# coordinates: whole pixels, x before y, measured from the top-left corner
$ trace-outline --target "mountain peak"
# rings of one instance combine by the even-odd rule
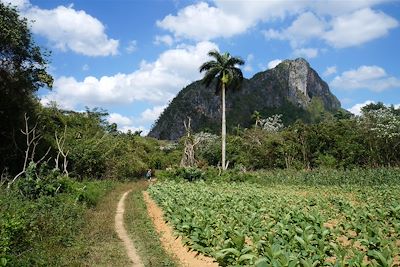
[[[306,59],[302,58],[298,58],[291,60],[292,59],[287,59],[282,61],[280,64],[287,64],[302,65],[306,66],[310,68],[310,64],[309,63]]]
[[[310,64],[303,57],[292,60],[285,60],[272,69],[255,74],[251,79],[245,79],[239,90],[228,90],[226,101],[227,124],[228,130],[239,125],[243,127],[250,127],[252,123],[251,116],[255,111],[259,111],[264,117],[279,113],[283,114],[283,120],[287,124],[299,119],[306,121],[313,121],[311,113],[331,112],[340,108],[340,103],[334,95],[330,92],[329,87],[319,76],[317,72],[311,68]],[[192,120],[192,130],[197,131],[207,130],[218,134],[220,128],[221,112],[220,96],[214,94],[214,86],[206,87],[198,80],[180,91],[161,115],[150,132],[148,136],[164,139],[176,140],[184,134],[183,122],[189,115]]]

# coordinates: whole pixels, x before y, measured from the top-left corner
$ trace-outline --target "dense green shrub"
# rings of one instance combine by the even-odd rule
[[[100,181],[79,183],[66,177],[54,176],[50,172],[49,177],[38,176],[31,164],[27,177],[23,176],[10,190],[0,189],[0,266],[56,266],[60,265],[62,254],[62,249],[73,244],[76,236],[83,224],[83,215],[86,207],[95,205],[102,196],[114,186],[113,181]],[[58,183],[62,185],[58,191],[53,189],[59,187]]]
[[[71,180],[61,174],[59,170],[55,169],[51,170],[48,169],[46,164],[41,165],[39,169],[35,163],[31,162],[28,166],[25,174],[16,182],[15,187],[19,192],[23,196],[30,199],[36,199],[43,196],[54,196],[61,193],[68,192],[72,192],[74,189]]]
[[[162,180],[185,180],[190,182],[200,180],[204,178],[204,173],[201,169],[193,167],[181,167],[177,168],[158,172],[157,177],[161,179]]]

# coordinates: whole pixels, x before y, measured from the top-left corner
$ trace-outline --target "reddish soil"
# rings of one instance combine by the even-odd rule
[[[218,265],[213,258],[204,256],[193,251],[189,251],[188,247],[184,246],[180,237],[176,238],[173,233],[172,227],[165,222],[162,211],[151,198],[147,192],[143,192],[144,199],[147,206],[148,213],[152,220],[156,230],[160,236],[160,240],[165,249],[172,254],[179,262],[182,266],[195,267],[208,267],[206,266],[215,267],[219,266]]]

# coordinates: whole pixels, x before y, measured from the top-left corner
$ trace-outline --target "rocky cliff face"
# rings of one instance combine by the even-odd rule
[[[299,119],[306,121],[312,121],[312,111],[317,107],[323,107],[317,112],[334,112],[340,108],[340,103],[330,91],[328,86],[310,66],[306,60],[300,58],[295,60],[285,60],[273,69],[258,73],[250,79],[244,79],[241,88],[235,91],[227,91],[226,105],[228,130],[236,126],[247,127],[252,125],[251,116],[254,111],[259,111],[264,117],[279,113],[283,114],[284,122],[289,123]],[[172,101],[159,118],[148,135],[159,139],[176,140],[184,134],[183,121],[189,116],[192,120],[192,130],[197,131],[206,130],[218,133],[220,129],[221,119],[221,100],[219,95],[215,95],[215,83],[207,88],[201,82],[197,81],[184,88]]]

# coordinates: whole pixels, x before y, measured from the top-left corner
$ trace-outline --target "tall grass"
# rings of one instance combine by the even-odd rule
[[[109,181],[77,183],[70,181],[75,189],[70,191],[53,195],[41,195],[36,198],[32,198],[24,196],[17,190],[10,190],[0,189],[0,266],[59,266],[64,260],[63,251],[68,247],[74,246],[76,241],[76,237],[85,223],[84,216],[86,210],[91,206],[95,205],[103,195],[114,187],[115,183]]]

